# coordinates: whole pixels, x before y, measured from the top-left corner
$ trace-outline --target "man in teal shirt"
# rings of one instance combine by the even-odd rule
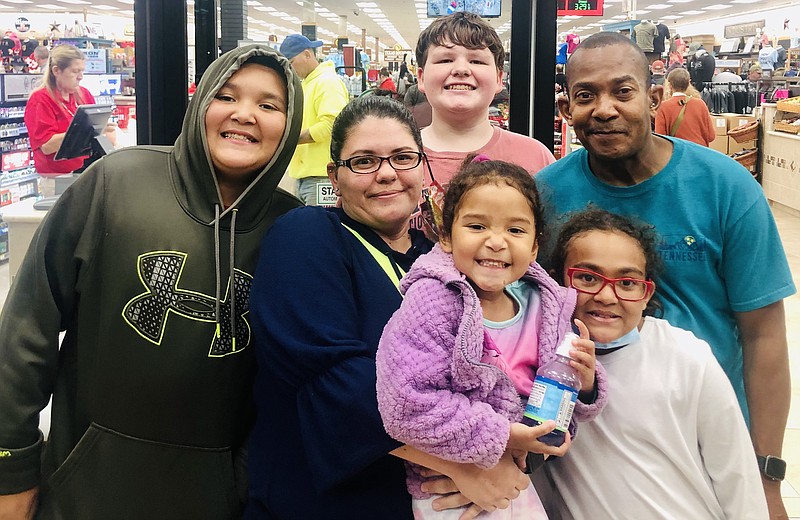
[[[558,101],[561,113],[585,147],[541,171],[535,178],[545,200],[550,202],[561,220],[567,212],[584,208],[589,203],[617,213],[635,216],[655,226],[662,239],[660,250],[666,269],[657,282],[665,318],[672,324],[691,331],[708,342],[735,389],[750,427],[755,451],[758,457],[771,518],[786,518],[780,491],[782,442],[788,414],[791,391],[783,299],[796,291],[769,206],[759,185],[746,170],[731,159],[712,150],[681,140],[652,134],[650,122],[662,99],[663,86],[648,87],[648,61],[632,41],[615,33],[603,32],[584,40],[567,63],[567,97]]]

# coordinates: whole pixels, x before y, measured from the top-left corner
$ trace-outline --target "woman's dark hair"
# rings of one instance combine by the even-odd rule
[[[480,156],[476,154],[469,154],[465,159],[461,166],[459,171],[450,182],[445,195],[443,206],[443,234],[446,238],[451,236],[454,221],[460,204],[466,194],[473,189],[488,184],[500,185],[505,184],[518,190],[526,199],[533,213],[537,240],[543,240],[545,227],[544,214],[536,184],[530,174],[523,168],[515,164],[504,161],[494,160],[480,160]]]
[[[592,231],[618,232],[627,235],[638,243],[645,256],[645,277],[649,280],[655,280],[663,270],[663,263],[658,251],[659,238],[653,226],[636,220],[630,217],[609,212],[595,207],[590,206],[586,209],[572,214],[560,230],[554,247],[550,264],[553,270],[552,277],[561,284],[565,286],[564,269],[568,250],[574,238]],[[650,300],[643,314],[657,316],[662,314],[662,306],[655,294]]]
[[[368,96],[354,99],[341,111],[335,120],[332,127],[330,153],[333,162],[341,160],[341,151],[352,129],[366,118],[371,116],[382,119],[393,119],[406,126],[413,137],[420,151],[424,150],[419,129],[410,112],[399,102],[387,97],[377,96]],[[390,140],[393,136],[385,136]]]

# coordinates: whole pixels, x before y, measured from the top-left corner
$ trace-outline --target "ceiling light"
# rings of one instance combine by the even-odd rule
[[[617,20],[625,20],[629,17],[627,15],[621,14],[622,15],[613,16],[612,19]]]
[[[27,0],[5,0],[9,3],[18,4],[28,4],[32,3],[31,1]]]
[[[668,15],[660,17],[665,20],[676,20],[682,18],[682,16],[674,15]]]
[[[693,0],[668,0],[669,3],[689,3],[695,1]]]
[[[117,10],[117,7],[106,5],[99,5],[94,7],[95,9],[104,10]]]
[[[701,9],[708,10],[722,10],[727,9],[732,7],[731,5],[723,4],[715,4],[709,6],[701,7]]]
[[[122,10],[118,13],[121,14],[130,16],[134,16],[134,14],[135,14],[133,10]]]
[[[738,4],[746,4],[755,3],[761,0],[731,0],[731,3]]]
[[[648,10],[638,10],[636,11],[637,15],[646,14],[650,13],[650,11]]]
[[[654,10],[658,10],[667,9],[672,7],[674,7],[667,4],[654,4],[646,7],[648,8],[646,9]]]
[[[379,7],[377,3],[373,2],[357,2],[356,5],[361,8],[372,7]]]
[[[689,11],[682,12],[679,14],[689,16],[702,14],[706,14],[705,11],[691,10]]]
[[[262,3],[254,0],[249,0],[245,3],[249,6],[258,6]],[[62,0],[60,1],[64,1],[66,0]]]
[[[36,7],[53,10],[63,10],[64,8],[63,6],[59,6],[51,4],[40,4]],[[2,8],[10,8],[10,6],[2,6]]]

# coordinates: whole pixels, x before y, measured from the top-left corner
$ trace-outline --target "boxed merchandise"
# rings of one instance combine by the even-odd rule
[[[751,115],[739,114],[731,114],[727,113],[722,115],[727,121],[727,130],[731,130],[756,120],[755,116]]]
[[[727,136],[728,124],[727,119],[722,115],[711,115],[713,122],[714,129],[717,136]]]
[[[724,154],[727,154],[728,144],[728,140],[729,138],[725,135],[717,135],[715,139],[709,144],[709,148],[716,150]]]

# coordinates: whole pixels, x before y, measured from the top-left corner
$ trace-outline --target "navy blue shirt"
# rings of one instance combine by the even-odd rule
[[[290,212],[278,220],[265,236],[251,294],[250,305],[258,368],[255,391],[258,418],[251,439],[249,458],[250,494],[246,518],[412,519],[411,499],[406,489],[404,462],[388,453],[401,445],[386,434],[377,408],[375,354],[383,328],[402,300],[398,289],[356,236],[342,225],[343,220],[405,271],[419,255],[430,250],[433,245],[420,233],[411,229],[413,247],[405,254],[393,253],[375,233],[348,218],[342,210],[305,207]]]

